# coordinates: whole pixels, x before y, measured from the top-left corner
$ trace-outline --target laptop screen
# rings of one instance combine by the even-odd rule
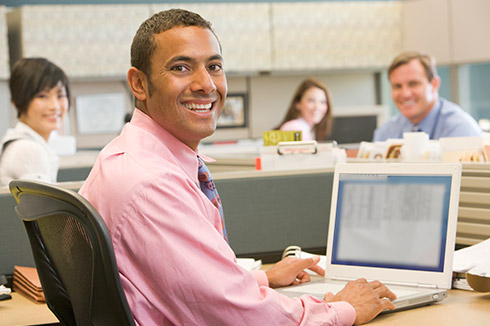
[[[451,175],[410,175],[360,174],[340,173],[339,181],[331,264],[429,271],[443,272],[451,187]]]

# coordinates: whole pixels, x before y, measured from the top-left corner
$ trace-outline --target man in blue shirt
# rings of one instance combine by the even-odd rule
[[[388,76],[391,84],[393,101],[400,112],[393,117],[385,124],[374,131],[374,141],[383,141],[389,138],[403,138],[403,132],[422,131],[428,134],[430,139],[438,139],[443,137],[480,136],[482,132],[475,120],[459,106],[443,98],[439,98],[438,92],[440,84],[440,78],[437,74],[435,61],[431,56],[414,52],[404,52],[397,56],[393,61],[388,70]]]

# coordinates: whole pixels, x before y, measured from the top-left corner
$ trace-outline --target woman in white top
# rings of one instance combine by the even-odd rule
[[[332,110],[330,93],[326,86],[320,81],[314,78],[308,78],[300,84],[293,97],[285,117],[277,129],[288,131],[294,131],[298,130],[302,131],[302,140],[311,140],[324,141],[331,131],[332,119]]]
[[[70,95],[68,78],[62,70],[54,64],[43,58],[24,58],[16,62],[12,69],[9,85],[11,94],[11,100],[18,113],[18,122],[14,129],[9,129],[1,141],[0,156],[0,185],[7,185],[12,179],[33,179],[52,183],[56,182],[59,164],[59,159],[53,150],[47,145],[51,132],[59,128],[64,115],[69,106]]]

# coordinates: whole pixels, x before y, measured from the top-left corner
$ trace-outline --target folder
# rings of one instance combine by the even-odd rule
[[[13,287],[14,291],[21,292],[25,294],[29,297],[38,302],[45,302],[45,299],[41,284],[36,268],[19,266],[14,266]]]

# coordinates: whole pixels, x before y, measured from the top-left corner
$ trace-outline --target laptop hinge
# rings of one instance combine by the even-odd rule
[[[402,282],[386,282],[385,285],[404,286],[408,287],[423,288],[434,289],[438,288],[437,285],[433,284],[414,283]]]
[[[420,284],[420,283],[416,285],[420,288],[427,288],[434,289],[438,288],[438,286],[434,284]]]

